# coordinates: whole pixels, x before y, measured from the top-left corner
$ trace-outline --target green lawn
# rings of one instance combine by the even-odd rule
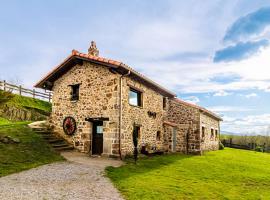
[[[42,139],[40,135],[37,134],[27,127],[27,122],[18,122],[16,123],[8,122],[4,126],[3,117],[0,121],[0,125],[2,121],[3,122],[0,126],[0,137],[5,135],[6,136],[10,136],[13,138],[18,138],[21,142],[17,144],[5,144],[0,142],[0,177],[7,175],[11,173],[17,172],[31,168],[41,165],[57,161],[64,160],[58,153],[54,152],[46,142]]]
[[[0,126],[3,125],[7,125],[11,123],[10,121],[4,118],[0,117]]]
[[[140,159],[136,165],[130,162],[123,166],[118,168],[108,167],[106,171],[108,176],[127,199],[205,199],[253,199],[270,199],[270,154],[227,148],[224,150],[209,152],[202,156],[190,156],[177,154]]]
[[[41,111],[48,112],[48,113],[51,112],[51,103],[37,99],[36,99],[29,97],[21,96],[17,95],[13,95],[15,96],[7,103],[13,106],[28,108],[33,108]]]

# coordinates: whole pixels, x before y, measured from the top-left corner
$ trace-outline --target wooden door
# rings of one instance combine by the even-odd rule
[[[93,137],[92,144],[92,154],[94,154],[101,155],[103,152],[103,122],[101,121],[97,121],[99,122],[93,122],[93,135],[92,139]]]
[[[177,132],[175,127],[174,126],[172,133],[172,152],[175,152],[176,150],[176,142],[177,138],[176,140],[176,134]]]

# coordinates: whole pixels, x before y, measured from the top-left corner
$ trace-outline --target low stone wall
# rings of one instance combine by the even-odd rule
[[[4,117],[12,121],[32,121],[45,120],[48,118],[49,114],[35,109],[29,108],[18,108],[14,106],[3,105],[0,109],[0,116]]]

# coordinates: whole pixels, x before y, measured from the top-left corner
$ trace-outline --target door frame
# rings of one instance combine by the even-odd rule
[[[171,150],[172,152],[176,152],[177,138],[177,131],[176,127],[173,127],[172,130],[172,146]]]
[[[91,134],[91,155],[102,155],[103,153],[103,147],[104,143],[103,145],[104,141],[104,136],[103,134],[105,133],[102,133],[102,151],[101,153],[97,153],[93,154],[94,138],[94,134],[98,134],[96,132],[96,126],[97,128],[98,124],[102,124],[103,127],[103,121],[96,120],[98,121],[93,121],[92,124],[92,130],[90,134]]]

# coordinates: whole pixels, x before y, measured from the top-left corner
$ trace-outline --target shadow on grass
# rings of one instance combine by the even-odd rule
[[[177,153],[173,153],[175,154],[162,155],[158,155],[151,157],[138,158],[137,164],[135,164],[133,159],[130,158],[125,160],[126,164],[122,166],[118,167],[113,167],[111,166],[106,168],[106,172],[107,176],[111,178],[113,180],[122,180],[133,176],[134,175],[139,174],[148,173],[154,170],[157,170],[170,165],[173,163],[181,161],[181,160],[190,158],[196,155],[188,155]]]

